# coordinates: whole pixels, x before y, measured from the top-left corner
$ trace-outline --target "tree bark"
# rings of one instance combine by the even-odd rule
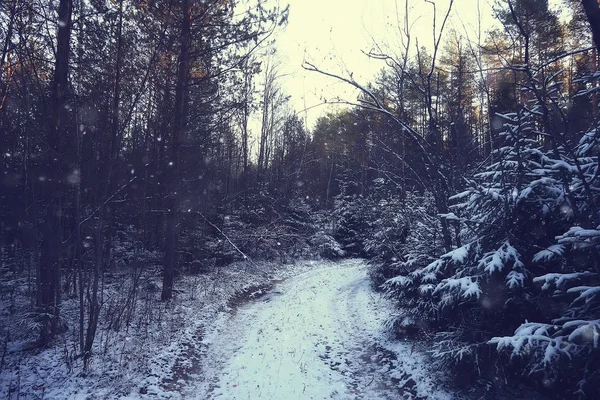
[[[94,251],[95,259],[92,280],[88,295],[89,306],[88,311],[88,322],[86,331],[85,344],[83,352],[84,364],[84,372],[88,370],[99,319],[100,310],[102,306],[99,296],[99,289],[105,255],[105,227],[110,213],[107,207],[109,200],[113,175],[113,170],[119,154],[121,139],[121,132],[119,122],[121,70],[122,56],[123,0],[119,0],[119,18],[117,28],[116,46],[115,73],[113,88],[113,100],[111,110],[111,130],[109,156],[105,166],[100,173],[100,187],[97,199],[98,215],[96,227]]]
[[[597,0],[581,0],[592,32],[594,43],[598,50],[600,51],[600,7]]]
[[[163,301],[168,300],[172,298],[174,276],[177,263],[178,231],[180,188],[181,149],[186,121],[186,104],[189,76],[189,57],[191,38],[191,10],[188,0],[182,0],[183,19],[181,24],[180,45],[180,52],[178,66],[178,75],[175,94],[175,101],[174,120],[173,124],[171,157],[169,162],[167,202],[168,208],[166,230],[165,252],[163,263],[163,284],[161,297]]]
[[[60,295],[60,248],[61,204],[63,169],[65,164],[64,156],[67,113],[65,107],[65,93],[67,89],[68,78],[69,47],[71,30],[72,0],[60,0],[58,14],[57,49],[54,76],[51,97],[52,111],[50,124],[47,138],[48,144],[45,159],[46,175],[41,178],[43,186],[41,191],[45,201],[45,213],[42,231],[41,254],[38,273],[38,283],[36,304],[42,314],[42,328],[40,334],[40,341],[45,342],[52,338],[58,331],[58,327]]]

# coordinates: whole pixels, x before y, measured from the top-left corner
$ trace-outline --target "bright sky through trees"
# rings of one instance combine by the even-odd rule
[[[314,63],[322,69],[336,73],[351,72],[356,80],[366,83],[383,66],[383,62],[369,59],[363,52],[369,52],[376,43],[386,51],[393,52],[401,49],[405,4],[404,0],[290,0],[290,15],[287,29],[277,34],[277,50],[287,75],[283,86],[291,97],[292,106],[297,110],[309,108],[305,119],[310,127],[324,111],[323,106],[311,108],[326,99],[330,101],[340,97],[350,100],[355,99],[355,92],[345,84],[312,72],[304,71],[301,66],[304,59]],[[480,14],[482,41],[484,33],[496,23],[493,17],[493,0],[455,0],[445,33],[453,29],[477,43]],[[419,45],[432,49],[433,5],[423,0],[408,0],[412,40],[411,45],[413,49],[418,39]],[[437,27],[438,31],[450,0],[435,0],[437,12]],[[550,0],[552,7],[557,7],[561,0]]]

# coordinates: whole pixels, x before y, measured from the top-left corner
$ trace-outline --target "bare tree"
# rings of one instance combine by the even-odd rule
[[[262,97],[261,124],[261,128],[259,141],[258,168],[259,173],[269,166],[270,159],[273,148],[274,135],[278,126],[282,120],[281,107],[285,103],[286,99],[282,92],[280,84],[281,75],[279,64],[275,57],[271,56],[266,63],[264,71],[264,77]]]
[[[386,104],[378,95],[364,85],[356,81],[351,74],[347,77],[323,70],[311,62],[304,62],[304,68],[342,81],[360,90],[365,95],[357,103],[345,102],[387,115],[399,125],[401,134],[406,136],[409,141],[413,143],[419,152],[419,156],[424,166],[419,178],[434,195],[439,214],[448,214],[448,198],[451,193],[450,179],[444,174],[446,170],[444,161],[441,156],[441,140],[437,118],[434,108],[434,103],[437,93],[434,77],[438,52],[446,24],[453,7],[453,0],[451,0],[444,14],[443,22],[438,30],[436,18],[436,7],[434,2],[426,1],[434,6],[433,37],[433,52],[427,71],[422,71],[417,78],[408,72],[407,67],[410,51],[409,47],[411,40],[408,17],[405,20],[405,27],[403,33],[406,38],[406,45],[402,58],[398,59],[381,51],[381,47],[377,46],[380,51],[374,51],[367,53],[369,57],[386,61],[387,65],[397,70],[402,80],[409,79],[421,93],[427,114],[428,135],[424,137],[400,115]],[[449,252],[452,248],[452,239],[448,223],[444,217],[441,221],[444,246]],[[422,56],[417,43],[417,58],[421,60]]]

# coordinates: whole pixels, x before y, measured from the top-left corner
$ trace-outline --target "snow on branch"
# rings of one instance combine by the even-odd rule
[[[476,277],[463,277],[461,278],[452,278],[444,279],[440,284],[439,283],[434,291],[434,293],[445,291],[457,297],[461,297],[465,299],[473,297],[477,300],[482,293],[482,291]],[[453,299],[451,297],[447,297],[447,304]]]
[[[525,268],[519,253],[508,241],[505,241],[500,248],[495,251],[487,253],[481,260],[479,263],[480,267],[490,274],[497,272],[503,271],[509,262],[513,261],[512,268],[517,270]]]
[[[561,245],[552,245],[545,249],[535,254],[532,260],[534,262],[550,261],[551,260],[559,257],[563,255],[565,251],[565,246]],[[542,277],[533,279],[539,279]],[[552,275],[551,273],[547,275]],[[556,275],[558,274],[553,274]]]
[[[558,288],[563,288],[570,282],[575,280],[579,280],[592,277],[597,276],[597,274],[589,271],[584,272],[568,273],[550,273],[534,278],[532,282],[537,283],[544,282],[542,289],[547,290],[553,285]]]
[[[600,246],[600,226],[595,229],[585,229],[579,226],[574,226],[569,229],[566,233],[557,237],[559,244],[563,244],[570,245],[574,248],[582,248],[594,246]]]

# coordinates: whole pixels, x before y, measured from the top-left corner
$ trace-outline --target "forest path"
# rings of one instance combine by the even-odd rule
[[[191,388],[185,397],[201,399],[271,399],[278,400],[311,399],[354,399],[451,398],[447,394],[439,392],[429,378],[422,356],[412,352],[410,344],[396,342],[392,348],[383,348],[380,343],[385,342],[382,323],[388,315],[389,303],[371,289],[364,261],[351,260],[341,262],[332,267],[314,270],[289,279],[275,286],[269,293],[221,318],[206,334],[202,344],[205,349],[203,381]]]

